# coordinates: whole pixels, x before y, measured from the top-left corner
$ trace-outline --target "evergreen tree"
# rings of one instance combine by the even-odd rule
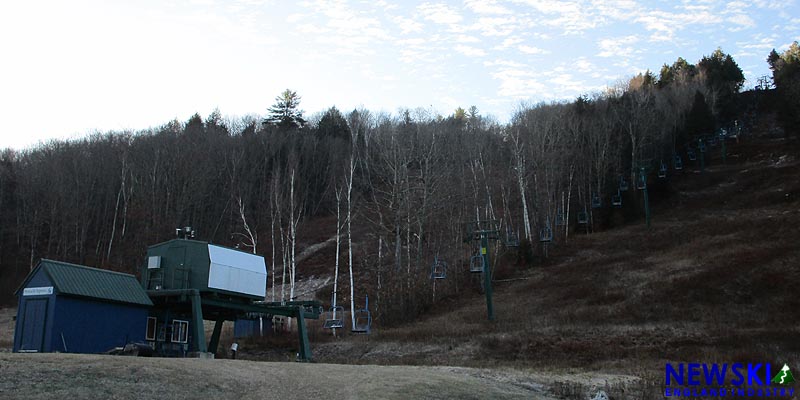
[[[264,123],[276,126],[282,130],[286,130],[294,128],[302,128],[306,123],[302,115],[302,110],[298,109],[301,98],[296,92],[287,89],[275,98],[275,104],[269,110],[269,116]]]
[[[726,54],[719,48],[709,56],[704,56],[698,64],[698,68],[703,74],[705,78],[707,86],[713,91],[717,93],[718,98],[716,110],[711,110],[722,120],[726,120],[733,117],[736,113],[735,104],[735,96],[741,88],[745,79],[742,71],[730,55]]]
[[[773,73],[773,80],[775,84],[779,104],[778,109],[781,122],[787,134],[793,131],[796,134],[800,134],[800,46],[796,40],[787,50],[780,54],[773,49],[769,55],[767,60]]]
[[[671,66],[664,64],[661,69],[659,76],[658,85],[659,89],[665,87],[673,82],[684,82],[692,78],[696,75],[696,66],[689,63],[680,56]]]
[[[687,117],[686,126],[686,133],[691,136],[705,135],[713,132],[714,126],[713,116],[704,96],[700,91],[696,91],[692,107]]]
[[[344,139],[349,141],[351,132],[346,120],[339,110],[334,106],[327,110],[319,121],[317,132],[322,137],[326,137]]]

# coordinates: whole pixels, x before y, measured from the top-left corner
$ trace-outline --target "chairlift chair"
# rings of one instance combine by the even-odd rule
[[[602,200],[598,194],[597,193],[593,193],[591,201],[591,207],[595,209],[598,208],[602,207]]]
[[[485,261],[483,256],[479,254],[475,254],[470,259],[470,273],[480,273],[484,272]]]
[[[658,177],[664,179],[662,178],[666,178],[667,174],[667,165],[662,161],[660,164],[659,172],[658,173]]]
[[[681,170],[683,169],[683,165],[681,157],[679,155],[675,155],[674,158],[674,169],[677,170]]]
[[[612,204],[613,206],[618,208],[622,206],[622,200],[621,193],[618,191],[616,194],[612,195]]]
[[[619,191],[624,192],[628,191],[629,187],[628,183],[625,179],[624,176],[620,176]]]
[[[431,266],[431,279],[445,279],[447,274],[447,263],[438,259],[438,256],[436,256]]]
[[[647,185],[647,176],[642,167],[642,169],[638,174],[637,183],[637,188],[638,190],[642,190],[646,189]]]
[[[335,306],[330,308],[330,318],[326,319],[324,323],[323,328],[328,329],[338,329],[344,327],[343,323],[343,319],[345,312],[343,306]]]
[[[695,152],[693,149],[689,149],[688,151],[687,149],[687,156],[690,161],[696,161],[697,159],[697,157]]]
[[[509,227],[506,232],[506,238],[505,243],[507,247],[519,247],[520,243],[519,236],[512,230]]]
[[[565,226],[566,224],[566,220],[564,212],[559,209],[556,215],[555,221],[555,225],[558,226]]]
[[[584,209],[583,211],[579,212],[577,216],[578,224],[584,225],[588,224],[588,220],[589,220],[588,216],[588,212]]]
[[[553,239],[553,233],[548,223],[544,228],[540,230],[540,242],[546,243],[547,242],[551,242]]]
[[[354,313],[355,323],[351,330],[352,333],[361,334],[370,334],[371,330],[372,317],[370,312],[368,308],[368,295],[365,299],[365,307],[361,309],[357,309]]]

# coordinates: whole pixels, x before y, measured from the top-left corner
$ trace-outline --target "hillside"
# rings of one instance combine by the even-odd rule
[[[642,218],[598,233],[572,235],[567,243],[551,246],[549,259],[531,269],[506,271],[510,279],[495,283],[496,323],[487,323],[484,298],[477,290],[437,302],[422,320],[402,327],[379,330],[369,337],[331,338],[320,329],[312,335],[315,359],[321,362],[366,364],[453,365],[476,367],[511,367],[531,371],[550,371],[559,376],[569,376],[572,371],[633,375],[642,378],[611,388],[619,396],[622,390],[656,394],[662,381],[664,361],[697,361],[786,362],[799,359],[800,347],[793,339],[798,331],[796,312],[800,302],[793,292],[800,282],[800,246],[796,245],[800,235],[800,147],[797,142],[769,134],[771,120],[766,119],[755,135],[729,142],[727,162],[723,165],[718,148],[709,150],[712,157],[702,175],[697,165],[689,163],[681,176],[671,176],[669,182],[651,185],[652,227],[647,229]],[[274,359],[274,353],[258,350],[272,342],[245,344],[242,357]],[[588,388],[567,379],[562,384],[580,391]],[[609,221],[623,217],[608,215]]]
[[[609,228],[589,234],[573,232],[566,244],[561,240],[549,249],[550,257],[528,268],[516,267],[514,251],[502,250],[498,269],[504,271],[495,283],[496,322],[486,322],[485,300],[474,281],[460,292],[439,300],[417,321],[396,327],[379,327],[369,336],[346,335],[333,339],[318,321],[310,321],[313,356],[318,365],[255,363],[246,360],[286,361],[294,359],[294,336],[240,341],[239,361],[148,360],[57,355],[40,356],[21,364],[22,355],[3,355],[0,363],[3,373],[36,379],[51,376],[54,363],[75,373],[86,385],[49,391],[24,392],[28,398],[43,398],[53,394],[104,393],[124,398],[142,385],[117,381],[134,370],[162,380],[168,393],[179,394],[187,385],[173,378],[192,362],[192,381],[206,382],[203,393],[236,393],[243,398],[254,398],[260,388],[249,382],[256,376],[271,375],[295,388],[290,395],[300,397],[338,392],[346,398],[424,396],[462,398],[503,398],[530,397],[585,398],[603,388],[615,399],[659,398],[665,362],[786,362],[799,369],[800,350],[796,312],[800,303],[794,291],[800,285],[800,173],[800,144],[774,133],[772,118],[764,118],[751,136],[728,142],[728,160],[723,165],[718,148],[710,148],[711,157],[703,174],[690,162],[680,175],[651,185],[652,227],[647,229],[634,201],[627,201],[623,209],[596,216]],[[310,257],[315,279],[324,281],[325,259],[333,254],[330,245]],[[17,394],[30,389],[21,378],[3,383]],[[128,389],[110,392],[87,383],[96,379]],[[318,243],[329,239],[328,232],[318,232]],[[10,326],[10,311],[3,320]],[[452,271],[454,277],[468,273]]]

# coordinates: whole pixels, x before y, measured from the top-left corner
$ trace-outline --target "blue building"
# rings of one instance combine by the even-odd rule
[[[17,293],[18,305],[13,352],[47,352],[100,353],[127,343],[145,341],[149,309],[153,305],[147,294],[133,275],[98,269],[67,263],[42,259],[26,278]]]

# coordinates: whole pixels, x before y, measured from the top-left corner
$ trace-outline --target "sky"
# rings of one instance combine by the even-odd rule
[[[781,51],[800,38],[800,8],[796,0],[696,1],[585,0],[429,1],[318,1],[234,0],[42,1],[0,1],[0,148],[26,148],[46,140],[75,138],[96,132],[147,129],[175,120],[185,121],[196,112],[205,118],[216,108],[225,116],[265,115],[277,96],[287,87],[301,96],[301,106],[307,117],[335,106],[345,112],[357,107],[394,113],[400,108],[422,107],[447,116],[457,107],[476,106],[481,113],[505,123],[522,104],[569,99],[600,91],[647,69],[655,71],[681,57],[694,64],[719,47],[734,58],[746,76],[745,88],[755,86],[759,77],[771,74],[764,59],[773,48]]]

